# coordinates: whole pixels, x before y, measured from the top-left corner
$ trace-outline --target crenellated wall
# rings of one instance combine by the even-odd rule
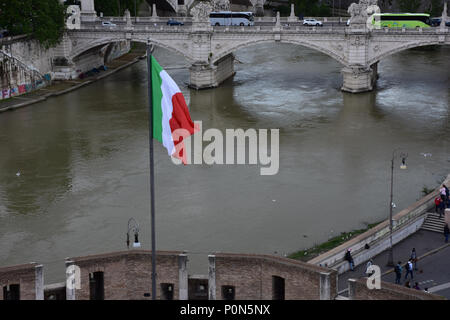
[[[123,299],[136,300],[152,299],[146,294],[152,292],[151,269],[151,251],[141,250],[132,250],[128,251],[118,252],[73,258],[69,258],[70,263],[79,267],[81,271],[81,289],[75,289],[74,300],[90,300],[90,275],[95,272],[103,272],[104,276],[104,300],[119,300]],[[183,255],[182,252],[169,252],[157,251],[156,266],[158,271],[157,278],[157,300],[162,298],[161,283],[168,283],[173,285],[174,299],[179,299],[179,288],[187,288],[187,273],[184,279],[179,277],[180,271],[179,257]]]
[[[0,300],[5,300],[4,291],[10,291],[12,285],[19,285],[19,290],[20,300],[44,300],[44,289],[43,266],[36,263],[30,263],[26,264],[8,267],[0,267]]]
[[[277,286],[274,282],[274,277],[283,283],[279,289],[282,294],[282,298],[288,300],[327,300],[334,299],[337,295],[337,272],[326,268],[316,266],[295,260],[267,255],[237,254],[218,253],[209,256],[210,264],[209,280],[210,294],[210,299],[217,300],[225,299],[223,290],[230,287],[234,288],[236,300],[266,300],[277,299]]]
[[[368,278],[363,278],[359,279],[348,279],[349,295],[349,300],[445,300],[445,298],[437,295],[432,294],[419,290],[382,281],[380,285],[381,289],[369,289],[366,282]]]

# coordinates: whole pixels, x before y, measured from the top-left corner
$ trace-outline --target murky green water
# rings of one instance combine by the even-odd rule
[[[259,165],[210,166],[206,165],[174,166],[161,145],[155,144],[157,228],[157,247],[161,250],[186,250],[194,253],[190,262],[191,273],[207,273],[206,254],[214,251],[270,253],[285,254],[326,240],[331,236],[388,218],[390,160],[394,147],[404,147],[408,152],[408,171],[395,170],[394,200],[397,212],[418,199],[424,186],[433,187],[450,172],[450,73],[450,47],[409,51],[384,59],[379,66],[378,89],[371,93],[354,95],[341,93],[341,66],[329,57],[302,47],[275,44],[251,47],[237,52],[237,58],[243,63],[236,65],[237,75],[215,90],[191,91],[186,86],[189,76],[187,69],[168,70],[180,86],[188,101],[193,119],[203,121],[203,128],[280,128],[280,170],[276,176],[259,176]],[[132,216],[140,222],[142,247],[150,249],[149,178],[147,116],[146,65],[143,61],[117,74],[79,90],[20,110],[0,114],[0,266],[36,261],[45,264],[46,283],[64,280],[64,257],[126,249],[127,220]],[[163,66],[182,66],[186,62],[167,51],[157,50],[155,56]],[[431,153],[432,157],[424,157],[421,153]]]

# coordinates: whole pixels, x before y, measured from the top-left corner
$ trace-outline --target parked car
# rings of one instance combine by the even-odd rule
[[[303,25],[310,26],[323,26],[323,23],[321,21],[314,19],[304,19],[303,21]]]
[[[182,22],[178,21],[174,19],[170,19],[167,21],[167,25],[172,25],[170,26],[177,25],[183,26],[185,24]]]
[[[102,24],[102,26],[112,27],[116,27],[117,25],[109,21],[103,21]]]

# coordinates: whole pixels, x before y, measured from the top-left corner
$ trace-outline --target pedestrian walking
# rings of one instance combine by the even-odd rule
[[[352,271],[354,271],[354,262],[350,252],[351,252],[351,249],[348,249],[345,255],[345,261],[346,259],[349,263],[351,272]]]
[[[411,274],[411,281],[413,278],[413,263],[412,265],[411,259],[406,263],[405,270],[406,268],[405,280],[407,279],[409,274]]]
[[[421,290],[419,286],[418,282],[415,282],[415,284],[413,288],[417,290]]]
[[[445,204],[446,200],[445,202],[446,198],[446,187],[444,184],[440,189],[439,191],[441,199],[444,201]]]
[[[396,284],[400,284],[401,282],[402,270],[401,261],[399,261],[397,265],[396,265],[394,269],[396,276],[395,282]]]
[[[440,208],[439,213],[439,218],[442,218],[443,215],[445,215],[445,211],[446,203],[444,200],[441,200],[439,207]]]
[[[434,199],[435,207],[435,213],[440,213],[440,207],[441,201],[442,201],[440,196],[438,196]]]
[[[405,283],[405,287],[410,288],[411,288],[410,281],[406,281]]]
[[[449,188],[444,184],[443,186],[445,190],[445,199],[447,203],[449,199],[450,192]]]
[[[445,243],[448,243],[449,233],[450,235],[450,230],[448,224],[445,224],[444,229]]]
[[[417,266],[417,255],[415,247],[414,249],[413,247],[410,258],[411,260],[414,264],[414,270],[418,271]]]

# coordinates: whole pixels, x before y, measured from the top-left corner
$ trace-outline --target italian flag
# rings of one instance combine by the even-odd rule
[[[173,156],[182,160],[183,164],[186,164],[186,155],[184,148],[183,138],[191,135],[200,130],[192,121],[184,97],[176,83],[160,65],[152,55],[151,60],[151,65],[153,113],[153,137],[157,140],[167,149],[169,156]]]

